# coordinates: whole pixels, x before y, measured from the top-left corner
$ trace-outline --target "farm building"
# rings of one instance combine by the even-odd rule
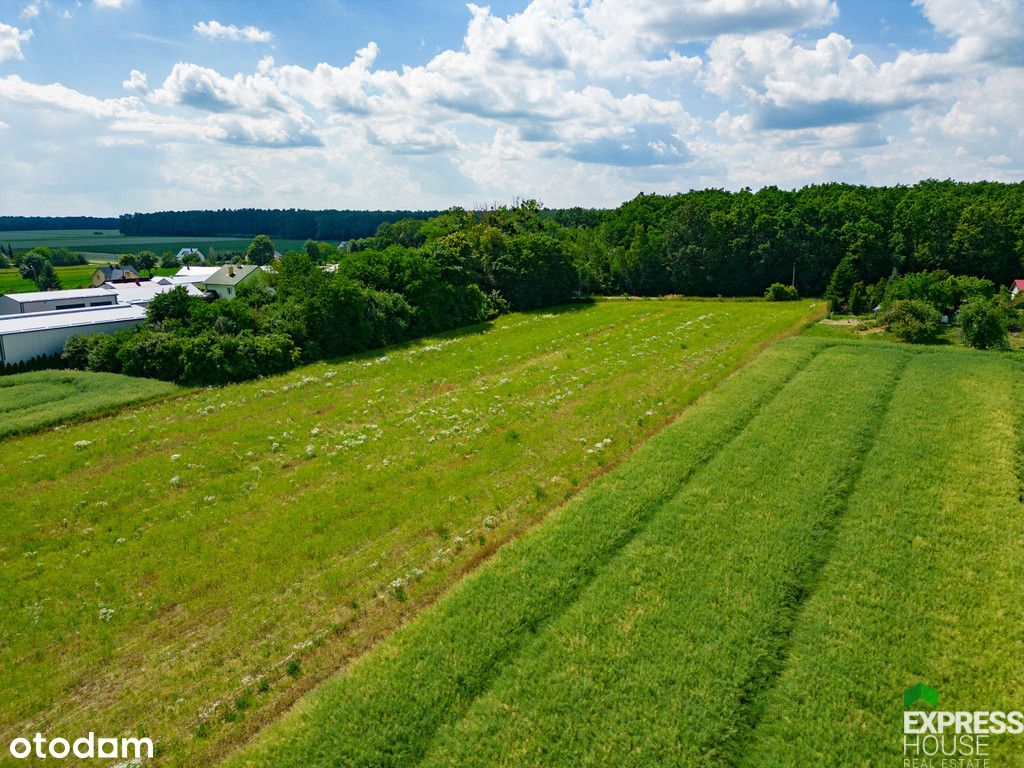
[[[200,261],[205,261],[205,255],[197,248],[181,248],[175,257],[180,261],[188,257],[197,257]]]
[[[70,310],[31,313],[27,315],[0,315],[0,363],[12,364],[62,352],[66,341],[71,336],[114,332],[133,327],[143,322],[146,316],[145,307],[128,304]]]
[[[93,273],[90,283],[91,287],[98,287],[107,282],[132,281],[142,279],[137,271],[129,267],[125,267],[109,265],[108,266],[100,267]]]
[[[8,294],[0,297],[0,316],[54,311],[59,310],[82,309],[92,307],[109,306],[117,303],[117,296],[112,287],[102,286],[84,289],[44,291]]]
[[[1010,289],[1011,298],[1016,298],[1024,289],[1024,279],[1017,279],[1012,282]]]
[[[206,290],[215,293],[218,297],[228,299],[234,298],[239,287],[257,280],[262,279],[263,271],[256,265],[226,265],[204,281]]]
[[[182,266],[177,273],[170,278],[171,282],[176,285],[183,285],[187,284],[198,285],[202,285],[209,278],[219,271],[220,267],[194,266]]]

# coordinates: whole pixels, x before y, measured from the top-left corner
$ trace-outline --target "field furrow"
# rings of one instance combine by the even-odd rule
[[[685,765],[716,760],[731,737],[746,721],[748,701],[780,656],[801,596],[819,564],[834,520],[845,503],[844,485],[867,449],[902,363],[902,355],[891,350],[873,357],[871,367],[856,364],[859,356],[842,349],[827,349],[758,414],[737,440],[692,478],[672,500],[660,508],[647,528],[609,565],[565,615],[546,630],[460,722],[440,731],[423,765]],[[832,393],[826,401],[815,396],[822,390]]]
[[[853,496],[821,583],[798,621],[786,667],[768,697],[763,716],[738,764],[743,766],[836,765],[878,765],[902,765],[902,690],[922,681],[938,690],[941,709],[993,711],[1019,709],[1024,693],[1024,517],[1019,494],[1018,462],[1021,365],[1011,358],[944,351],[914,355]],[[1018,736],[993,736],[989,754],[992,766],[1024,763],[1024,739]]]

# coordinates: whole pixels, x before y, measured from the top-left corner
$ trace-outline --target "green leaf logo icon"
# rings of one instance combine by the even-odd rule
[[[933,707],[938,707],[938,695],[937,691],[923,683],[919,683],[905,690],[904,697],[904,708],[909,709],[915,706],[919,702],[923,702]]]

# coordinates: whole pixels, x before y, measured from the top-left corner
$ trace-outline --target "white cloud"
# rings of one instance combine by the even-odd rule
[[[27,30],[23,33],[17,28],[0,22],[0,62],[13,59],[20,60],[24,58],[21,48],[21,44],[30,40],[33,35],[33,30]]]
[[[194,30],[202,36],[212,40],[222,39],[236,42],[240,41],[251,42],[270,42],[273,38],[272,33],[250,25],[241,28],[234,25],[225,25],[218,21],[213,20],[200,22],[194,25]]]
[[[38,0],[28,3],[23,7],[20,13],[20,18],[24,20],[29,20],[38,16],[40,11],[40,4]]]
[[[141,93],[148,93],[148,84],[147,75],[135,69],[131,69],[129,79],[122,81],[122,87],[126,90]]]
[[[710,39],[723,34],[747,34],[779,30],[791,30],[822,25],[834,19],[839,12],[835,0],[679,0],[675,2],[660,0],[594,0],[585,13],[587,20],[596,28],[608,34],[652,40],[662,44],[673,44]]]
[[[99,8],[115,9],[119,9],[131,3],[132,0],[93,0],[95,6]]]

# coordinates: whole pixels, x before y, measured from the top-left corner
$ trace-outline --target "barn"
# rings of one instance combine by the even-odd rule
[[[38,357],[56,354],[63,351],[66,340],[72,336],[100,333],[112,333],[141,324],[146,316],[145,306],[131,304],[22,314],[0,315],[0,364],[14,364]]]
[[[117,294],[111,287],[100,286],[95,288],[15,293],[0,296],[0,316],[53,311],[112,305],[118,303]]]

